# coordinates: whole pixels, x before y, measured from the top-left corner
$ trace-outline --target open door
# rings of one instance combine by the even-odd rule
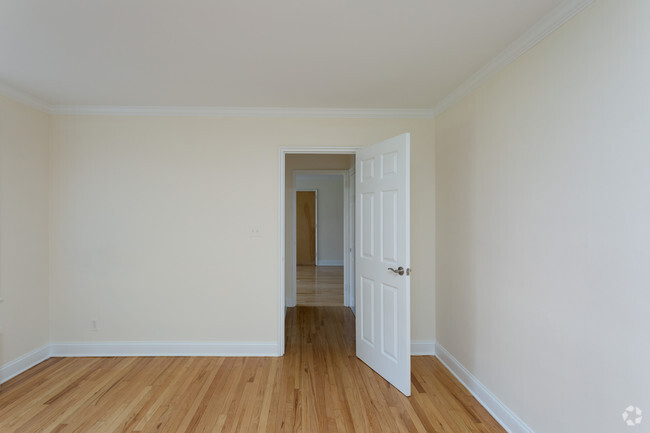
[[[403,134],[358,151],[356,159],[356,285],[356,351],[359,358],[408,397],[411,393],[410,376],[410,231],[410,134]]]

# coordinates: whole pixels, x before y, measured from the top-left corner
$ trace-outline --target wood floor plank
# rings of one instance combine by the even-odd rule
[[[344,268],[341,266],[303,266],[301,265],[296,267],[296,303],[300,306],[344,306]]]
[[[504,433],[503,429],[446,368],[435,357],[412,357],[412,397],[406,398],[355,356],[354,335],[354,316],[348,308],[339,307],[295,307],[287,312],[286,355],[280,358],[157,357],[153,358],[79,358],[51,359],[5,383],[0,390],[0,433],[114,433],[205,433],[279,433],[283,432],[324,433],[395,433]]]

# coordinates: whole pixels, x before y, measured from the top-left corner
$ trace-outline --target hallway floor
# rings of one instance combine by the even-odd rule
[[[310,306],[344,306],[344,268],[341,266],[299,266],[296,267],[296,301],[297,305]]]

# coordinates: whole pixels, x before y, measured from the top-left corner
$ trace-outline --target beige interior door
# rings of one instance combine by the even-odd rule
[[[316,265],[316,191],[296,191],[296,265]]]

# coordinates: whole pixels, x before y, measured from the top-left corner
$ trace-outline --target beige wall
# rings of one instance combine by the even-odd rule
[[[433,306],[433,229],[434,203],[431,187],[433,180],[434,129],[432,120],[348,119],[304,119],[66,116],[55,116],[52,128],[51,266],[52,342],[129,341],[234,341],[275,342],[278,328],[278,158],[280,146],[365,146],[404,132],[412,132],[412,195],[413,339],[434,339]],[[259,224],[261,237],[249,237],[249,225]],[[99,331],[91,331],[91,320],[97,320]]]
[[[437,249],[437,341],[538,433],[607,433],[627,431],[620,414],[631,404],[650,411],[650,313],[650,52],[650,2],[644,0],[598,1],[436,120]]]
[[[0,305],[0,367],[49,343],[48,276],[48,142],[49,119],[47,115],[0,95],[0,296],[5,300]]]

